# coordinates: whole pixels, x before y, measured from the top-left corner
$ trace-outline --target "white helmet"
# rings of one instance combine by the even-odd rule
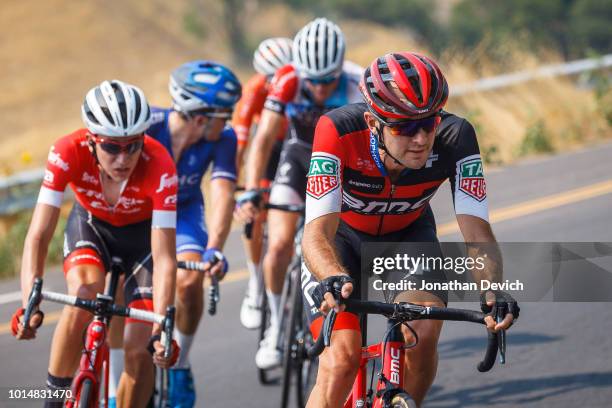
[[[318,18],[309,23],[298,32],[294,39],[293,46],[293,63],[301,76],[314,79],[328,76],[338,72],[342,69],[345,47],[344,37],[339,27],[335,24],[325,18]]]
[[[130,136],[142,133],[148,128],[151,116],[149,106],[142,90],[134,86],[118,80],[104,81],[99,85],[93,88],[87,93],[81,110],[83,122],[91,133],[113,137],[119,137]]]
[[[261,42],[256,50],[255,50],[253,58],[253,66],[258,73],[268,76],[274,75],[275,71],[279,68],[291,62],[292,56],[292,40],[288,38],[278,37],[267,39]]]

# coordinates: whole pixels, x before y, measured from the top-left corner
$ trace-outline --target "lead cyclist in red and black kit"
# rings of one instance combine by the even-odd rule
[[[42,277],[49,243],[56,227],[65,188],[70,184],[76,199],[66,225],[64,245],[64,271],[69,294],[92,300],[105,289],[105,272],[109,270],[111,261],[120,260],[126,269],[124,295],[127,306],[164,314],[167,306],[173,304],[176,272],[175,228],[176,222],[177,178],[174,163],[164,147],[144,133],[150,122],[151,113],[143,92],[138,88],[114,79],[103,82],[89,91],[82,106],[82,119],[87,126],[57,140],[51,148],[40,193],[25,242],[21,270],[22,302],[25,307],[35,277]],[[153,366],[147,346],[152,340],[155,351],[152,362],[165,369],[173,365],[179,353],[175,343],[170,358],[163,358],[163,345],[152,336],[161,334],[161,326],[127,319],[124,337],[125,371],[121,379],[117,398],[118,406],[129,407],[146,406],[153,388]],[[51,390],[68,388],[78,364],[83,341],[82,334],[92,316],[79,308],[65,307],[55,330],[51,348],[47,384]],[[21,322],[24,308],[19,308],[12,319],[13,334],[19,339],[31,339],[42,322],[42,311],[37,311],[30,320],[31,326],[26,330]],[[46,407],[61,407],[64,403],[47,400]]]
[[[306,191],[306,179],[315,126],[320,116],[333,109],[361,100],[357,84],[362,70],[357,65],[344,60],[345,44],[343,34],[338,26],[325,18],[317,18],[309,23],[296,34],[293,43],[293,63],[279,69],[274,76],[248,160],[246,184],[248,191],[239,199],[238,218],[246,222],[254,219],[257,211],[250,200],[256,193],[275,139],[276,132],[286,119],[289,123],[289,128],[270,195],[270,203],[278,205],[303,205]],[[291,259],[299,214],[270,209],[268,216],[268,248],[263,261],[263,267],[267,298],[270,309],[270,325],[256,355],[256,363],[259,368],[266,369],[280,364],[281,355],[276,343],[280,323],[281,293],[285,274]]]
[[[328,113],[320,119],[316,129],[308,179],[305,226],[302,244],[305,264],[302,270],[305,310],[310,312],[312,334],[319,335],[322,317],[330,308],[343,309],[337,302],[338,297],[360,296],[361,244],[371,242],[437,242],[435,222],[428,202],[446,179],[451,181],[456,217],[466,243],[493,243],[495,250],[490,253],[480,274],[473,278],[499,281],[501,277],[501,260],[488,219],[486,191],[479,148],[473,127],[467,120],[442,110],[448,97],[448,85],[438,66],[431,59],[415,53],[401,52],[378,57],[365,72],[360,83],[360,89],[367,103],[352,104]],[[317,381],[308,403],[308,407],[341,407],[350,391],[359,365],[362,339],[358,316],[342,311],[336,319],[331,345],[320,357]],[[420,406],[435,376],[437,367],[437,343],[442,325],[442,321],[417,321],[410,323],[420,338],[417,346],[407,350],[404,368],[409,383],[401,384]],[[496,324],[490,315],[486,319],[488,330],[507,329],[518,315],[518,305],[508,294],[497,291],[483,294],[483,310],[490,310],[495,298],[507,303],[509,312],[501,323]],[[447,292],[401,292],[394,300],[444,307],[447,301]],[[402,328],[408,344],[413,342],[411,331]],[[432,280],[447,279],[433,272]],[[341,294],[331,288],[341,286]]]

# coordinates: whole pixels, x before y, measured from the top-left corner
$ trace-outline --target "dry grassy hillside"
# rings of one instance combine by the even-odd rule
[[[141,86],[154,104],[168,105],[167,80],[169,71],[184,61],[197,58],[212,58],[229,64],[246,80],[252,68],[232,66],[225,45],[227,40],[221,26],[221,3],[208,0],[147,1],[131,0],[81,1],[57,0],[44,2],[36,0],[4,0],[0,20],[0,75],[3,85],[0,109],[3,113],[3,133],[0,137],[0,173],[8,173],[22,168],[42,165],[49,145],[56,138],[81,125],[79,109],[84,95],[89,88],[104,79],[119,78]],[[549,80],[512,89],[451,100],[450,107],[470,116],[478,124],[483,146],[498,145],[500,160],[511,160],[525,133],[535,120],[542,118],[549,133],[566,138],[557,144],[578,143],[585,136],[592,137],[609,136],[609,129],[603,120],[596,117],[593,92],[578,89],[568,80]],[[412,41],[408,31],[386,29],[376,24],[339,20],[348,41],[348,58],[365,66],[373,57],[392,50],[409,49],[426,51]],[[314,16],[303,13],[295,13],[282,5],[266,9],[247,9],[249,42],[255,44],[261,39],[273,35],[292,36],[298,28]],[[442,59],[441,63],[452,84],[469,82],[477,77],[465,68],[465,62],[456,58]],[[202,9],[204,40],[188,34],[185,29],[187,16]],[[537,65],[538,61],[522,56],[514,69]],[[491,73],[502,72],[496,67]]]

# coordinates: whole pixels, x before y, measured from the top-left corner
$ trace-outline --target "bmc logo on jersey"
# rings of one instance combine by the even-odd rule
[[[310,163],[307,186],[307,194],[315,199],[319,199],[337,188],[339,184],[339,159],[333,155],[321,153],[313,153]]]
[[[484,177],[482,163],[480,156],[476,155],[477,156],[471,156],[463,160],[458,163],[458,173],[459,177],[458,186],[459,190],[474,198],[478,201],[483,201],[486,197],[486,183]]]

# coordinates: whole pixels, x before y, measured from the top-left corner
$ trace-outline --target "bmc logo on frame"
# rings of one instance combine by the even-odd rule
[[[308,175],[307,190],[307,194],[315,199],[319,199],[337,188],[339,184],[339,166],[340,162],[338,158],[330,154],[314,153],[312,156]]]
[[[458,189],[479,201],[483,201],[486,196],[486,184],[483,172],[482,162],[479,156],[474,157],[476,158],[467,158],[458,163],[458,173],[459,177],[458,184]]]

